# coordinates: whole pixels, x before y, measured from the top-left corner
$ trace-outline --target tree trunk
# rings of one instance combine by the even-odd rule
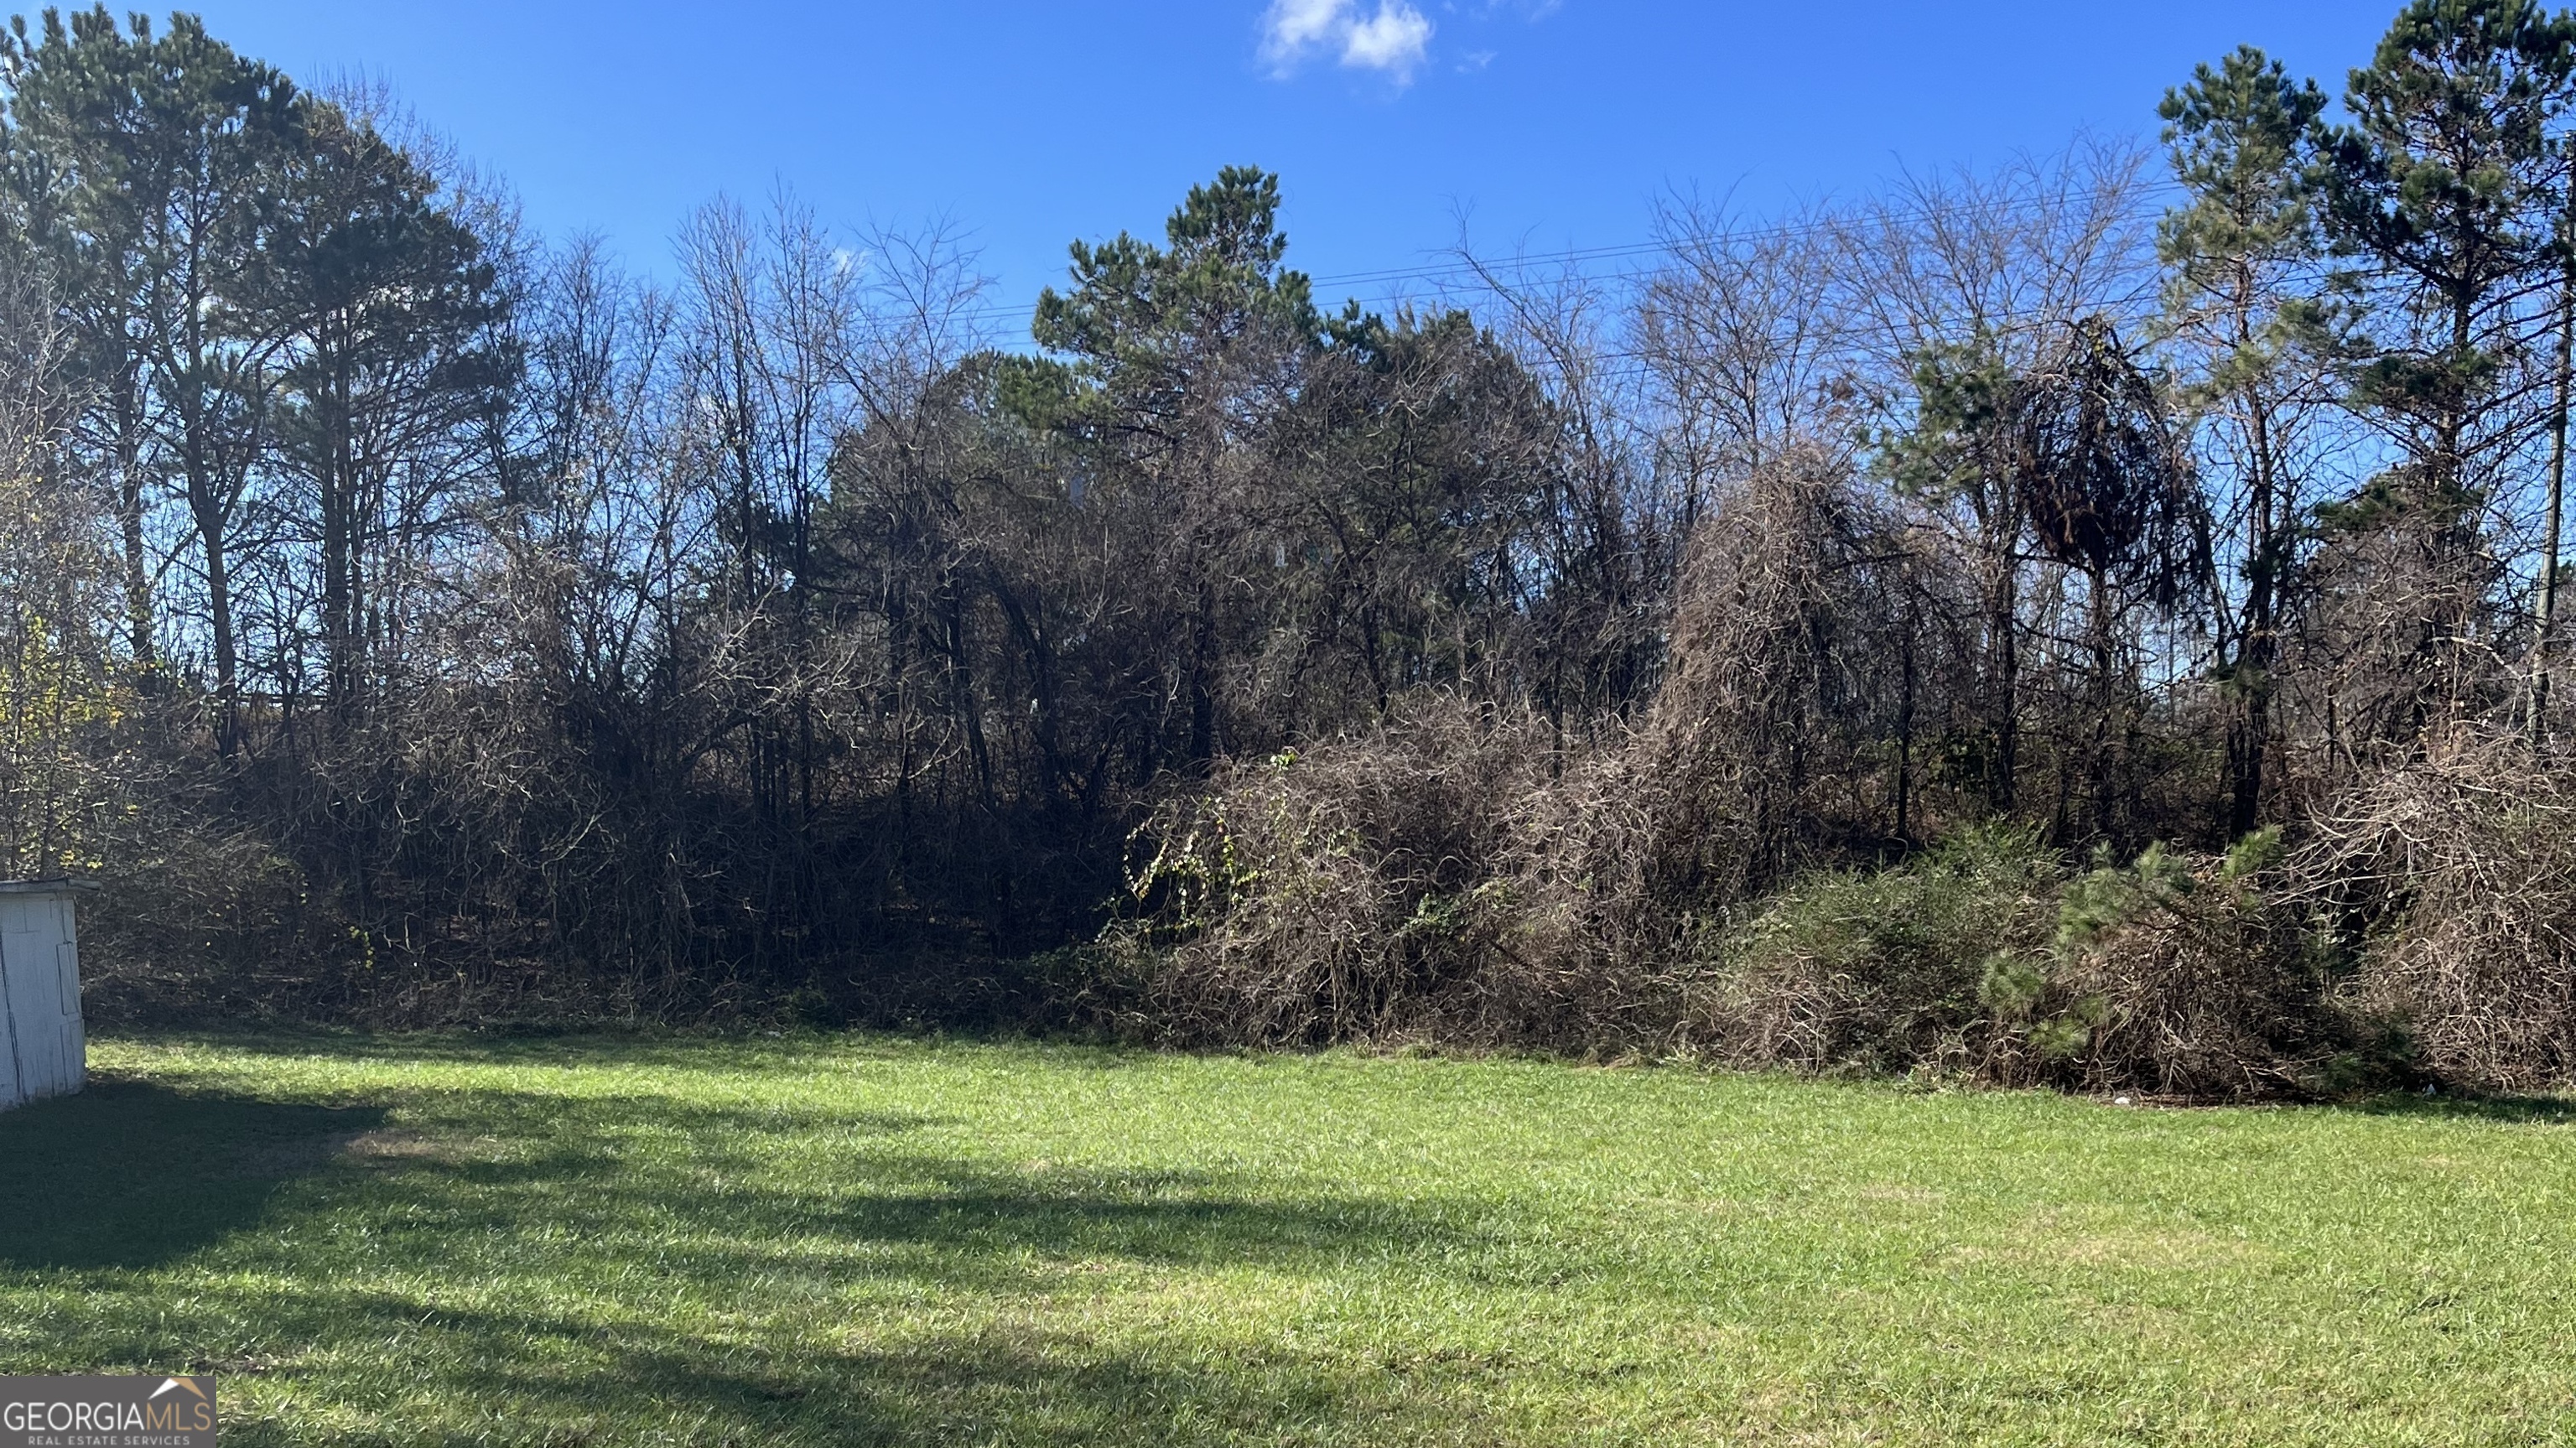
[[[216,736],[219,754],[228,761],[236,755],[239,741],[238,661],[226,541],[226,513],[213,498],[212,485],[192,478],[190,485],[192,512],[202,544],[216,682]]]
[[[2238,714],[2230,754],[2232,785],[2229,806],[2229,836],[2239,839],[2259,824],[2266,757],[2269,746],[2271,671],[2276,652],[2276,607],[2281,557],[2275,475],[2268,415],[2261,395],[2250,385],[2244,394],[2253,456],[2253,494],[2248,506],[2247,566],[2248,594],[2246,626],[2233,673],[2238,697]]]
[[[2558,591],[2571,386],[2571,364],[2576,364],[2576,253],[2569,254],[2559,296],[2554,409],[2551,421],[2551,450],[2537,634],[2534,647],[2529,726],[2531,744],[2536,753],[2546,745],[2554,624]],[[2576,236],[2576,188],[2571,188],[2568,233]]]
[[[143,524],[143,481],[140,469],[145,421],[140,393],[141,381],[131,366],[121,369],[116,388],[116,505],[119,523],[124,593],[130,642],[136,666],[148,672],[158,660],[154,634],[154,604]]]
[[[354,707],[363,672],[357,624],[360,609],[355,565],[357,481],[355,475],[348,364],[345,345],[333,365],[324,404],[325,443],[322,452],[319,482],[323,562],[323,617],[327,689],[334,716],[344,718]]]

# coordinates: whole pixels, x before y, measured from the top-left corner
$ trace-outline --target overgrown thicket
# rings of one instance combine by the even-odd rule
[[[2514,1089],[2576,1080],[2576,975],[2558,817],[2576,788],[2555,621],[2576,249],[2576,22],[2504,0],[2420,0],[2335,103],[2250,48],[2203,68],[2166,98],[2163,154],[2102,143],[1751,225],[1719,208],[1668,204],[1651,266],[1617,279],[1464,251],[1405,306],[1326,310],[1287,260],[1276,177],[1234,168],[1190,193],[1156,239],[1079,243],[1023,342],[983,330],[999,309],[952,235],[832,236],[791,202],[693,216],[666,286],[519,227],[505,197],[376,93],[308,94],[196,23],[49,15],[8,42],[0,425],[8,615],[0,838],[7,873],[96,872],[102,1014],[219,1010],[423,1023],[609,1013],[1090,1024],[1191,1043],[1440,1040],[2208,1095],[2332,1089],[2423,1076]]]
[[[2568,936],[2576,903],[2576,863],[2566,826],[2576,805],[2576,772],[2554,762],[2538,769],[2516,743],[2457,736],[2431,742],[2417,758],[2344,795],[2316,822],[2300,863],[2322,936],[2351,959],[2336,989],[2352,1006],[2404,1033],[2423,1070],[2488,1089],[2553,1089],[2576,1077],[2576,960]]]
[[[1400,725],[1225,775],[1164,813],[1113,952],[1152,983],[1151,1025],[1187,1037],[1243,1041],[1410,1037],[1700,1053],[1739,1063],[1943,1073],[2199,1097],[2335,1089],[2428,1076],[2493,1088],[2565,1084],[2569,920],[2555,854],[2566,715],[2550,693],[2567,399],[2570,23],[2523,6],[2424,4],[2407,11],[2331,119],[2324,95],[2251,50],[2204,69],[2165,104],[2175,201],[2148,218],[2139,156],[2097,150],[1987,178],[1938,178],[1788,227],[1746,231],[1686,210],[1667,217],[1668,264],[1609,326],[1633,380],[1608,402],[1560,359],[1581,316],[1560,291],[1487,277],[1511,323],[1554,305],[1522,348],[1576,417],[1593,407],[1634,432],[1639,486],[1675,525],[1656,693],[1612,728],[1540,736],[1485,698],[1435,701]]]

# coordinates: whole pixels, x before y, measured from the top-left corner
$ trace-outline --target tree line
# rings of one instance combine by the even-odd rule
[[[0,365],[9,638],[0,653],[0,874],[102,873],[110,988],[136,1012],[206,1005],[416,1021],[598,1011],[972,1016],[1093,993],[1100,965],[1050,951],[1101,935],[1181,949],[1266,888],[1211,843],[1250,838],[1240,812],[1290,776],[1352,795],[1271,847],[1301,856],[1426,854],[1388,939],[1544,891],[1452,867],[1504,848],[1547,879],[1626,883],[1631,915],[1569,914],[1563,952],[1660,949],[1820,869],[1891,867],[1996,820],[2071,858],[2305,834],[2395,775],[2478,743],[2547,770],[2566,742],[2558,603],[2576,249],[2576,20],[2512,0],[2418,0],[2335,97],[2251,47],[2204,65],[2165,96],[2159,145],[2093,140],[1989,170],[1907,174],[1877,193],[1757,221],[1685,196],[1660,203],[1648,263],[1606,280],[1569,261],[1461,250],[1400,303],[1333,308],[1288,261],[1279,178],[1242,166],[1190,191],[1154,237],[1081,242],[1017,339],[957,233],[836,235],[796,202],[708,204],[682,226],[669,282],[623,272],[595,240],[534,236],[505,193],[377,91],[306,91],[193,19],[48,12],[0,46]],[[1371,809],[1409,810],[1484,760],[1522,809],[1400,843]],[[1630,806],[1634,829],[1575,845]]]

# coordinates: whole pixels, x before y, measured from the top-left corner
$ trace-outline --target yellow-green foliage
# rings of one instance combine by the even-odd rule
[[[112,733],[131,708],[130,689],[114,672],[105,643],[106,568],[73,502],[21,474],[0,478],[0,621],[0,876],[40,875],[97,867],[113,794]]]

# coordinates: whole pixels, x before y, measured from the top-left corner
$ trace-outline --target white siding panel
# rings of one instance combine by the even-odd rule
[[[40,940],[32,926],[38,901],[20,900],[0,923],[0,966],[5,966],[9,1011],[17,1039],[19,1085],[25,1098],[47,1096],[57,1072],[55,1030],[60,1008],[51,971],[40,981],[31,968]]]
[[[0,898],[0,1009],[11,1037],[14,1092],[21,1101],[42,1094],[42,1083],[51,1077],[49,1054],[44,1048],[49,1035],[40,1028],[31,988],[22,979],[21,962],[28,953],[31,932],[25,929],[30,902],[23,899]]]
[[[23,894],[0,896],[0,1107],[80,1090],[85,1083],[85,1058],[73,903],[59,896]]]
[[[14,1019],[7,1007],[5,996],[5,966],[0,964],[0,1110],[17,1105],[24,1097],[20,1086],[21,1068],[15,1045]]]
[[[62,1016],[58,1028],[64,1052],[58,1079],[62,1093],[77,1093],[86,1085],[85,1027],[81,999],[76,941],[66,937],[56,948]],[[72,907],[66,901],[63,910],[68,936]]]

